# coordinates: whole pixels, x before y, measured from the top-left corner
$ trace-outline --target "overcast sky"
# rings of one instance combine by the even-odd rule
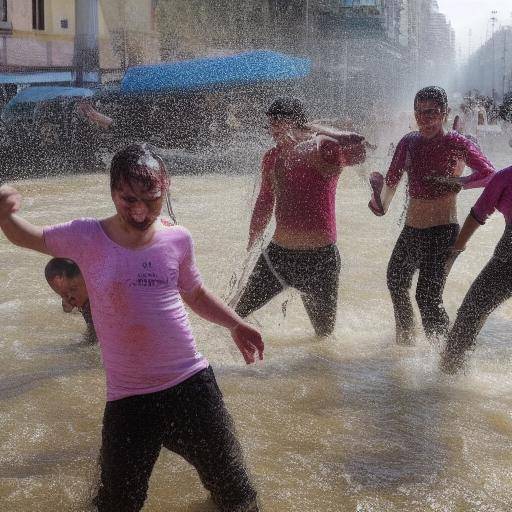
[[[512,0],[438,0],[439,8],[440,12],[446,15],[456,33],[456,45],[457,55],[463,59],[467,58],[469,43],[469,28],[472,32],[471,41],[471,50],[474,52],[491,33],[491,10],[497,10],[497,17],[496,29],[501,25],[512,25]]]

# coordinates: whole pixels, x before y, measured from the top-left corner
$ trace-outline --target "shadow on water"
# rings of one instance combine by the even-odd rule
[[[339,418],[341,432],[335,435],[330,445],[343,448],[342,452],[325,446],[326,452],[322,454],[324,470],[335,480],[343,476],[355,492],[365,489],[393,489],[403,484],[426,483],[432,482],[448,466],[450,454],[448,447],[442,442],[441,433],[446,398],[442,389],[431,381],[422,384],[420,388],[409,389],[401,363],[385,352],[381,357],[372,357],[359,360],[350,359],[335,361],[313,354],[308,354],[294,362],[268,362],[254,372],[253,379],[261,380],[290,381],[304,375],[310,380],[325,383],[325,391],[319,399],[308,403],[308,412],[324,418]],[[221,369],[217,373],[243,376],[243,370]]]
[[[97,450],[86,451],[80,452],[74,449],[59,451],[50,451],[22,456],[11,457],[9,458],[4,457],[0,458],[0,478],[26,478],[44,475],[51,475],[56,473],[56,466],[63,465],[68,465],[72,463],[85,462],[93,460],[97,457]]]
[[[87,370],[99,368],[100,366],[97,361],[85,361],[81,363],[59,366],[45,370],[33,373],[8,376],[0,378],[0,400],[6,400],[23,394],[30,390],[35,388],[40,385],[42,381],[75,374]]]

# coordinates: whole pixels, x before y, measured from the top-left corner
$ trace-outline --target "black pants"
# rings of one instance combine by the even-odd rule
[[[456,319],[449,334],[445,351],[448,356],[454,358],[462,357],[465,351],[473,347],[477,336],[490,313],[500,305],[512,296],[512,273],[511,269],[512,259],[512,225],[508,225],[496,248],[493,256],[474,281],[467,293],[458,311]]]
[[[205,488],[210,492],[215,503],[222,512],[257,512],[256,493],[251,483],[244,464],[241,447],[236,437],[232,420],[225,406],[212,369],[208,367],[181,383],[164,391],[107,402],[103,423],[101,458],[101,480],[98,495],[95,501],[99,512],[132,512],[141,510],[146,498],[149,478],[162,446],[180,455],[195,467]]]
[[[414,273],[419,269],[419,274],[415,296],[419,309],[424,330],[427,336],[436,336],[446,334],[448,327],[449,319],[443,305],[442,297],[446,279],[444,266],[448,253],[448,248],[452,246],[457,236],[459,229],[458,224],[451,224],[422,229],[405,226],[397,241],[388,265],[387,274],[387,282],[393,304],[397,333],[397,343],[408,343],[412,341],[414,326],[413,308],[409,294]]]
[[[245,317],[260,308],[283,290],[287,285],[296,289],[301,293],[302,300],[308,315],[317,335],[323,336],[331,334],[334,329],[336,316],[339,277],[340,267],[340,256],[335,244],[316,249],[308,250],[292,250],[284,248],[274,243],[270,243],[266,250],[266,255],[260,256],[237,305],[235,310],[241,317]]]

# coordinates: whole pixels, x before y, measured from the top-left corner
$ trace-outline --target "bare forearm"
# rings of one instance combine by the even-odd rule
[[[249,247],[252,247],[255,241],[262,236],[272,217],[273,209],[269,209],[265,210],[255,208],[251,221],[249,232]]]
[[[454,244],[453,248],[456,250],[464,250],[468,242],[476,230],[480,227],[480,223],[475,220],[473,216],[469,214],[466,219],[462,228]]]
[[[228,306],[220,299],[204,287],[202,287],[191,296],[187,297],[182,295],[184,300],[193,312],[206,320],[231,330],[242,322],[241,318]]]
[[[100,113],[97,113],[95,118],[95,122],[102,128],[105,129],[109,129],[112,125],[114,120],[110,117]]]
[[[47,254],[49,254],[48,250],[44,241],[43,232],[42,228],[34,225],[16,215],[9,215],[0,225],[0,227],[7,239],[17,246],[30,249]]]

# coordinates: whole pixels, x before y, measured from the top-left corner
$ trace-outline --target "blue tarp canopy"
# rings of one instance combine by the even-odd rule
[[[295,57],[272,51],[253,51],[230,56],[204,58],[178,62],[139,66],[130,68],[126,72],[121,83],[121,91],[129,93],[176,91],[189,91],[205,89],[223,86],[233,86],[294,79],[307,76],[311,69],[311,63],[309,59]]]

